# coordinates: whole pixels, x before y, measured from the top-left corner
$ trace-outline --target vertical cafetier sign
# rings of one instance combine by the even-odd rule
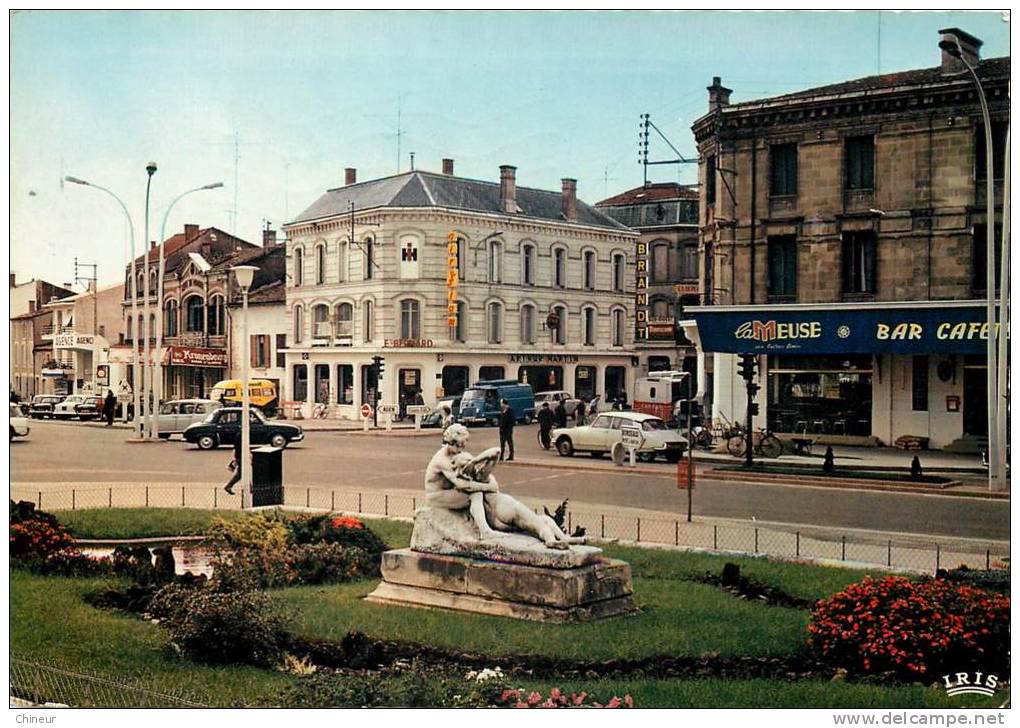
[[[459,243],[457,233],[451,230],[448,235],[448,241],[447,276],[446,280],[448,308],[448,325],[452,330],[457,327],[458,321],[457,290],[459,283],[458,263],[459,259]]]
[[[647,256],[647,242],[637,242],[636,269],[636,322],[637,326],[636,339],[643,340],[648,338],[648,300],[647,293],[648,279]]]

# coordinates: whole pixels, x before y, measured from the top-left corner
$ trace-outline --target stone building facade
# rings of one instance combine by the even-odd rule
[[[696,349],[677,325],[677,316],[682,314],[683,307],[699,304],[699,287],[698,186],[673,183],[649,183],[598,202],[595,208],[640,233],[635,251],[638,264],[636,278],[641,287],[636,293],[635,306],[637,318],[635,345],[639,358],[637,377],[650,371],[683,370],[696,374]]]
[[[516,186],[516,168],[504,165],[498,184],[455,177],[452,160],[443,160],[443,174],[417,171],[357,184],[355,170],[348,169],[346,186],[328,191],[286,227],[288,256],[287,311],[291,323],[286,360],[290,396],[310,410],[317,401],[334,409],[338,416],[356,418],[363,403],[371,404],[378,385],[383,403],[401,404],[420,391],[426,403],[458,394],[476,381],[506,378],[529,382],[536,391],[567,389],[582,397],[615,398],[628,389],[633,362],[635,233],[576,198],[576,181],[564,179],[561,193]],[[384,378],[378,383],[372,379],[371,356],[384,356]]]
[[[689,311],[714,378],[714,416],[743,419],[746,402],[743,383],[735,373],[736,352],[760,354],[762,421],[777,432],[810,432],[821,438],[878,440],[890,445],[899,435],[925,436],[935,448],[986,436],[984,298],[986,294],[985,159],[982,117],[973,81],[959,60],[944,52],[939,66],[854,80],[777,97],[735,104],[718,77],[709,88],[709,111],[692,125],[700,153],[702,284],[704,306]],[[979,40],[953,28],[975,66],[991,107],[996,205],[1001,212],[1003,144],[1008,116],[1009,58],[978,59]]]

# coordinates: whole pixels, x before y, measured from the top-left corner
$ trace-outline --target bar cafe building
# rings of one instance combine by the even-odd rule
[[[775,433],[810,434],[819,442],[890,445],[903,434],[927,438],[931,448],[974,449],[987,434],[986,351],[989,330],[984,303],[971,300],[863,303],[711,306],[689,308],[683,327],[699,349],[699,367],[711,373],[712,418],[745,421],[747,388],[737,372],[738,353],[758,354],[760,417],[754,426],[766,425]]]

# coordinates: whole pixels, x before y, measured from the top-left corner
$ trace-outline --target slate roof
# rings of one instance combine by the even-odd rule
[[[683,185],[673,182],[665,183],[652,183],[647,186],[640,186],[601,201],[596,203],[597,207],[620,205],[641,204],[659,201],[681,199],[698,199],[698,185]]]
[[[923,86],[962,79],[971,84],[971,78],[969,73],[948,76],[942,73],[941,65],[929,68],[910,70],[866,77],[808,89],[792,93],[745,102],[736,103],[724,108],[724,110],[737,110],[766,103],[789,101],[818,97],[857,93],[912,86]],[[1010,78],[1010,56],[985,59],[979,62],[976,71],[981,80]]]
[[[291,225],[348,213],[352,201],[356,211],[375,208],[424,207],[442,207],[477,212],[505,214],[500,205],[500,186],[498,182],[481,181],[422,171],[415,171],[329,190],[287,225]],[[516,186],[516,200],[522,217],[561,222],[565,221],[561,211],[562,193]],[[578,199],[576,223],[623,231],[627,228],[593,207]]]
[[[188,253],[193,252],[201,254],[203,244],[209,244],[208,262],[214,265],[236,254],[238,249],[262,251],[261,248],[214,227],[200,229],[193,238],[185,240],[185,233],[177,233],[164,241],[165,259],[165,270],[167,274],[174,273],[190,260]],[[149,251],[150,264],[158,261],[158,247]],[[136,265],[144,265],[144,253],[136,258]]]
[[[249,293],[249,304],[266,304],[285,303],[285,296],[286,292],[283,280],[276,280],[254,290]]]

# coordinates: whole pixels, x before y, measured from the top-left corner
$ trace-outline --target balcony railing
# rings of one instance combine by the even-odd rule
[[[75,331],[74,326],[63,326],[57,327],[51,324],[45,325],[41,328],[41,336],[52,336],[58,334],[66,334],[71,333],[72,335]]]

